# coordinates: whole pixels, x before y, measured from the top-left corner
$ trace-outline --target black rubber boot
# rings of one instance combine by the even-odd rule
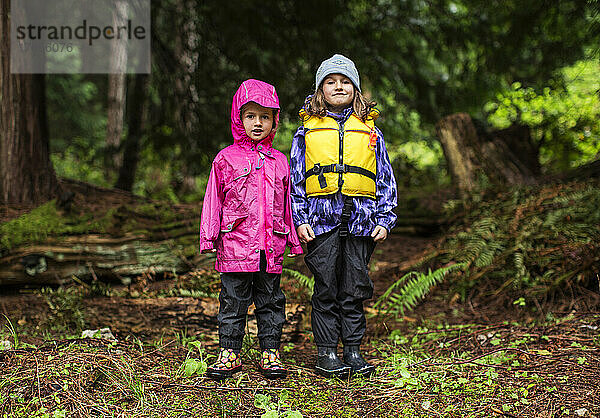
[[[317,373],[322,376],[327,377],[347,378],[350,372],[351,368],[343,363],[338,357],[336,348],[330,347],[317,347],[318,351],[317,362],[315,368]]]
[[[375,367],[364,360],[360,353],[360,346],[344,346],[343,352],[343,356],[344,364],[348,365],[351,369],[351,374],[354,376],[361,376],[368,377],[375,371]]]

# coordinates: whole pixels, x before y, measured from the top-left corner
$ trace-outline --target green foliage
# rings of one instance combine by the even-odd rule
[[[410,190],[436,189],[442,186],[448,185],[450,181],[446,168],[446,162],[441,145],[437,138],[425,136],[411,136],[406,137],[401,144],[393,144],[386,145],[399,188],[404,189],[399,192],[403,195]]]
[[[46,102],[51,139],[51,151],[61,154],[66,150],[75,155],[81,156],[96,153],[101,145],[105,135],[107,117],[104,108],[106,99],[100,93],[107,87],[106,77],[95,75],[73,74],[48,74],[46,78]]]
[[[176,193],[174,178],[175,179],[176,173],[181,173],[182,154],[178,146],[163,152],[159,152],[150,145],[141,152],[139,168],[136,173],[136,180],[133,191],[136,194],[158,200],[174,203],[180,203]]]
[[[101,93],[106,90],[106,78],[93,75],[75,74],[48,74],[46,78],[46,103],[50,133],[50,142],[51,158],[56,174],[60,177],[72,178],[93,183],[102,186],[108,186],[112,185],[112,179],[107,177],[103,169],[104,157],[103,152],[107,118],[105,104],[106,100]]]
[[[465,220],[451,230],[443,245],[443,255],[438,258],[440,262],[452,260],[467,264],[466,274],[457,282],[459,287],[470,288],[483,276],[502,280],[501,288],[528,289],[545,292],[555,289],[567,280],[576,280],[582,283],[597,270],[598,242],[600,235],[600,187],[596,180],[586,182],[544,186],[514,188],[496,195],[490,193],[479,202],[465,202]]]
[[[493,262],[495,255],[504,250],[502,242],[494,240],[494,234],[497,228],[497,220],[490,217],[486,217],[475,221],[469,230],[458,232],[456,237],[462,242],[461,250],[457,254],[457,260],[467,260],[471,263],[480,268],[488,266]]]
[[[541,90],[516,82],[508,89],[498,94],[496,100],[486,104],[485,108],[488,113],[488,119],[496,128],[505,128],[514,123],[524,124],[532,128],[532,133],[540,148],[541,163],[557,170],[562,170],[583,164],[597,157],[600,152],[600,98],[597,93],[600,89],[600,67],[596,58],[577,62],[573,65],[562,69],[549,83],[549,87],[545,87]]]
[[[426,273],[412,271],[404,275],[390,286],[382,296],[375,303],[374,308],[385,306],[385,313],[393,313],[396,315],[404,315],[405,310],[411,310],[417,305],[418,301],[428,294],[432,287],[439,283],[451,272],[465,267],[467,263],[459,263],[437,269],[433,272],[430,270]]]
[[[181,366],[180,370],[184,376],[189,378],[194,375],[203,376],[206,372],[208,366],[207,361],[212,355],[206,355],[204,348],[202,346],[201,342],[197,341],[189,341],[188,344],[188,353],[185,360]],[[192,357],[194,351],[194,348],[198,351],[199,358]]]
[[[190,377],[195,374],[202,376],[206,372],[207,368],[207,364],[197,359],[191,358],[187,358],[182,365],[183,373],[184,377]]]
[[[558,69],[583,58],[586,47],[598,45],[592,4],[573,0],[540,4],[535,2],[466,0],[425,2],[418,0],[351,0],[340,7],[340,1],[279,2],[250,20],[245,18],[254,12],[254,4],[238,1],[222,2],[195,0],[185,3],[189,13],[182,13],[178,1],[152,1],[153,35],[153,64],[147,125],[140,144],[140,159],[133,192],[169,202],[196,201],[202,198],[211,161],[218,150],[232,143],[229,125],[231,97],[242,80],[253,77],[275,84],[281,101],[281,124],[274,146],[288,152],[291,136],[299,124],[298,111],[307,94],[313,93],[314,72],[321,61],[336,50],[354,59],[360,72],[363,91],[379,103],[383,116],[377,121],[383,132],[401,185],[421,187],[426,183],[445,184],[448,180],[440,147],[434,135],[434,124],[444,115],[460,111],[480,114],[484,104],[516,82],[540,94]],[[113,184],[117,173],[107,171],[105,143],[108,82],[103,75],[47,75],[47,102],[52,160],[59,175],[107,186]],[[560,144],[542,147],[542,160],[560,166],[581,162],[598,148],[589,142],[580,120],[567,134],[543,127],[564,139]],[[252,33],[257,27],[268,28],[259,39],[240,42],[240,33]],[[323,28],[336,28],[323,37]],[[575,100],[569,112],[583,103]]]
[[[284,389],[279,392],[279,396],[277,402],[271,401],[271,396],[266,394],[256,393],[254,400],[254,405],[256,408],[266,410],[262,415],[261,413],[261,418],[302,418],[303,415],[298,411],[292,410],[283,411],[280,409],[290,407],[287,402],[289,395],[288,389]]]
[[[550,4],[526,3],[515,1],[492,2],[477,0],[462,0],[451,2],[435,1],[431,2],[403,1],[352,2],[349,6],[349,24],[361,37],[362,49],[350,41],[347,47],[358,60],[358,67],[368,80],[374,82],[374,96],[379,99],[387,92],[392,92],[397,103],[408,104],[411,109],[415,109],[423,120],[433,124],[443,115],[458,111],[477,112],[480,106],[508,82],[523,81],[537,85],[550,78],[553,70],[581,57],[586,43],[592,43],[594,36],[588,32],[589,20],[587,13],[589,6],[582,2],[570,1]],[[351,29],[346,35],[353,39]]]
[[[112,187],[111,178],[107,178],[103,168],[103,157],[100,149],[97,144],[88,146],[85,141],[80,138],[74,138],[69,145],[68,145],[59,152],[51,154],[51,160],[57,176],[61,177],[74,179],[87,182],[104,187]]]

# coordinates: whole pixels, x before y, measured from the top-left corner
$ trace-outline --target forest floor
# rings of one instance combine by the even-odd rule
[[[330,417],[424,416],[517,417],[600,416],[600,312],[590,312],[575,300],[562,302],[535,316],[530,309],[500,298],[490,306],[449,293],[450,284],[442,284],[415,309],[402,317],[385,316],[372,308],[374,301],[413,264],[438,244],[437,237],[412,237],[395,234],[377,247],[371,263],[371,276],[375,285],[375,297],[367,306],[368,330],[363,346],[367,358],[377,366],[377,372],[368,379],[356,378],[345,381],[319,378],[313,371],[315,351],[310,330],[310,292],[284,274],[283,285],[287,298],[287,319],[282,342],[282,357],[291,372],[286,380],[267,381],[257,372],[258,349],[255,317],[250,314],[243,353],[244,369],[232,379],[215,383],[202,375],[217,350],[218,276],[209,263],[184,276],[163,278],[141,277],[129,286],[94,283],[63,288],[12,292],[0,298],[0,340],[12,347],[0,352],[0,415],[4,417],[124,416],[213,417],[283,416]],[[80,330],[108,327],[117,339],[80,338]],[[308,273],[301,259],[287,261],[287,267]]]

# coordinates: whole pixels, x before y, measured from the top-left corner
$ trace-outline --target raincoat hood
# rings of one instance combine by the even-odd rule
[[[272,132],[260,142],[264,144],[271,145],[273,139],[279,122],[279,100],[274,86],[262,81],[253,79],[248,79],[241,84],[233,98],[231,116],[231,129],[234,140],[234,143],[238,143],[253,142],[246,133],[241,118],[241,109],[247,102],[254,102],[264,107],[277,109],[278,111],[274,119],[274,123]]]

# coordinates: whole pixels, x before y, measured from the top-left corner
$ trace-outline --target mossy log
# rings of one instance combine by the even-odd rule
[[[71,192],[68,208],[57,199],[0,224],[0,285],[54,285],[67,283],[75,279],[84,280],[96,279],[111,280],[119,279],[126,283],[133,277],[147,273],[154,274],[187,272],[207,257],[198,255],[198,227],[201,204],[173,205],[167,202],[154,202],[123,192],[62,179],[63,188]]]
[[[163,231],[164,239],[152,240],[150,236],[137,234],[127,234],[122,237],[112,237],[105,235],[87,235],[67,237],[59,241],[52,239],[44,243],[16,248],[0,259],[0,285],[52,285],[68,283],[73,280],[73,276],[79,279],[120,279],[126,283],[131,277],[148,273],[152,274],[165,273],[181,273],[192,269],[192,262],[186,255],[186,245],[181,241],[194,241],[198,237],[194,230],[184,233],[180,230]]]

